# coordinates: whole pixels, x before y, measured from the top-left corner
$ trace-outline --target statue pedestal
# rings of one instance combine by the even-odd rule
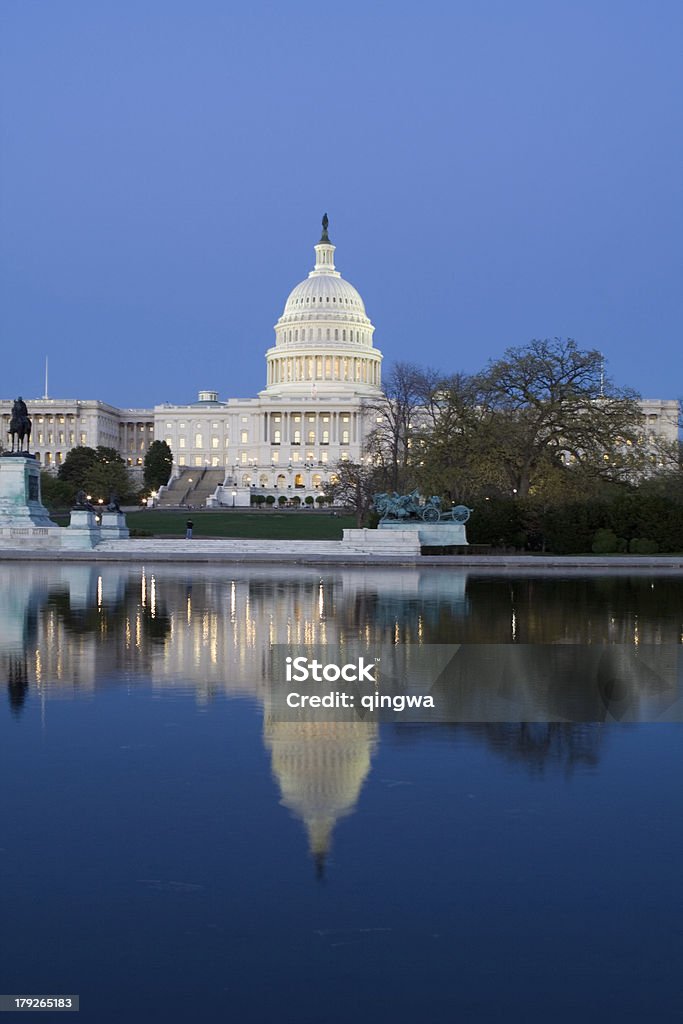
[[[420,547],[468,546],[466,535],[465,524],[446,521],[430,524],[420,520],[405,522],[398,521],[382,522],[378,525],[378,531],[395,532],[407,532],[418,536]]]
[[[130,534],[127,527],[125,515],[121,512],[104,510],[102,513],[101,526],[101,541],[109,540],[128,539]]]
[[[62,548],[70,550],[88,550],[93,548],[102,540],[101,530],[96,521],[94,513],[87,509],[76,508],[71,510],[69,527],[62,532]]]
[[[40,464],[32,455],[23,453],[0,455],[0,545],[7,547],[57,547],[63,530],[49,518],[48,510],[42,504],[40,490]]]

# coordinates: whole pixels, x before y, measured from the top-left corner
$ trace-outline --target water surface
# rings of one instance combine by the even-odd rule
[[[641,692],[628,722],[598,711],[575,721],[394,723],[284,720],[271,700],[270,653],[273,644],[489,644],[664,645],[676,651],[683,631],[683,582],[676,576],[504,576],[446,570],[284,571],[67,565],[0,568],[0,663],[7,686],[0,717],[3,783],[0,799],[0,911],[2,915],[2,992],[80,993],[82,1021],[346,1022],[395,1021],[673,1021],[681,1018],[681,726],[676,722],[650,724]],[[587,685],[572,675],[565,683],[575,704]]]

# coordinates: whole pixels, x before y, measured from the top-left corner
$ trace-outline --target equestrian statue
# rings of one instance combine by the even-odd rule
[[[24,451],[29,452],[32,423],[28,413],[27,406],[20,395],[13,404],[12,413],[9,426],[9,434],[12,440],[11,452],[20,454]],[[24,441],[27,447],[24,449]]]

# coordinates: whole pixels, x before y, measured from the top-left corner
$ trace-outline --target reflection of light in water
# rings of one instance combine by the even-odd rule
[[[125,640],[125,646],[126,650],[130,650],[132,636],[131,631],[131,627],[130,618],[126,617],[124,630]]]
[[[236,586],[235,581],[232,581],[230,591],[230,616],[231,622],[235,622],[236,614]]]
[[[186,620],[188,625],[191,624],[192,618],[192,609],[191,596],[188,592],[186,603]]]
[[[217,616],[214,612],[211,616],[209,636],[210,636],[209,652],[211,663],[216,666],[218,662],[218,620]]]
[[[400,642],[400,629],[399,625],[398,620],[395,621],[394,636],[394,644],[398,645]]]
[[[517,623],[516,614],[513,607],[511,618],[511,636],[513,641],[517,641]]]
[[[35,650],[34,669],[36,682],[39,686],[42,682],[42,661],[40,649]]]
[[[638,646],[639,642],[639,634],[638,617],[636,614],[634,617],[634,624],[633,639],[634,645]]]
[[[141,649],[142,639],[142,626],[140,613],[138,612],[136,615],[135,632],[135,646],[138,650]]]
[[[323,582],[321,581],[319,585],[318,604],[318,613],[320,618],[322,619],[324,615],[324,597]]]
[[[150,607],[151,617],[154,618],[156,617],[156,580],[153,574],[150,580]]]
[[[96,595],[97,593],[97,606],[99,610],[102,606],[103,585],[102,576],[100,575],[97,580]]]
[[[146,606],[147,592],[147,582],[145,573],[144,568],[141,575],[141,601],[143,608]]]

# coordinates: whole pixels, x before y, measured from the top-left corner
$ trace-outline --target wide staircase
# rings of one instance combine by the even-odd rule
[[[181,470],[180,474],[159,497],[157,508],[166,508],[191,507],[195,508],[204,507],[207,499],[224,480],[224,469],[215,469],[186,467]]]
[[[193,484],[186,499],[186,503],[196,508],[205,507],[208,497],[214,493],[217,487],[222,484],[225,476],[225,471],[222,469],[204,469],[199,477],[193,477]]]

